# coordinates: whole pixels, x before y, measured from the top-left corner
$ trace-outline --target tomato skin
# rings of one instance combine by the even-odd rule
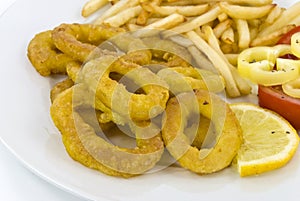
[[[300,99],[294,98],[291,97],[283,93],[280,86],[268,87],[263,86],[259,86],[258,89],[258,95],[259,105],[262,107],[272,110],[288,120],[295,129],[300,130]]]
[[[300,32],[300,26],[298,26],[294,28],[285,34],[278,40],[277,44],[291,44],[291,38],[294,33]]]
[[[291,97],[285,94],[282,90],[281,86],[276,86],[268,87],[259,85],[258,88],[258,97],[259,105],[262,107],[272,110],[288,120],[295,129],[300,130],[300,99]],[[294,33],[300,32],[300,26],[297,26],[281,37],[277,43],[278,44],[286,44],[290,45],[291,43],[291,38]],[[298,60],[299,58],[291,54],[287,54],[289,55],[284,55],[282,58]]]

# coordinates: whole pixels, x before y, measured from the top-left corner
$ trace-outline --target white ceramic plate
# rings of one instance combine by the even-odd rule
[[[26,56],[26,51],[28,43],[34,34],[47,29],[51,29],[63,22],[69,23],[85,21],[79,16],[84,0],[22,0],[13,4],[10,9],[1,16],[0,23],[0,51],[1,55],[0,84],[2,94],[0,99],[1,127],[0,139],[16,157],[35,173],[55,185],[86,199],[97,200],[125,200],[131,201],[152,200],[246,200],[258,199],[267,201],[284,200],[291,198],[296,199],[300,197],[300,169],[299,150],[287,166],[278,170],[252,177],[242,178],[230,167],[225,170],[215,174],[204,176],[199,176],[181,168],[168,168],[162,171],[130,179],[123,179],[110,177],[96,171],[91,170],[72,160],[67,154],[61,141],[61,136],[53,124],[49,115],[49,89],[53,84],[51,79],[39,76],[29,62]],[[283,1],[276,1],[283,6],[290,6],[294,1]]]

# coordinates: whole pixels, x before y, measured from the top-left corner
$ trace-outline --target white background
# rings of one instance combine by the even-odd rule
[[[24,167],[6,147],[0,142],[0,200],[7,201],[82,201],[84,200],[65,192],[40,178]],[[0,0],[0,18],[2,13],[6,11],[9,6],[15,1],[13,0]]]

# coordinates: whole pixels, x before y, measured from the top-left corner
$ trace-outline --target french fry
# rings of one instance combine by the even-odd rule
[[[259,19],[250,19],[252,20],[247,20],[249,26],[256,27],[260,27],[261,25],[263,20]]]
[[[211,21],[207,23],[202,25],[201,27],[208,26],[212,27],[213,25],[214,27],[215,21],[216,20],[212,21]]]
[[[224,54],[235,53],[239,53],[239,48],[236,42],[231,44],[223,43],[225,42],[221,41],[220,47],[222,51]]]
[[[140,5],[141,5],[143,9],[141,13],[139,15],[137,19],[137,22],[135,22],[139,25],[146,25],[147,23],[148,18],[150,17],[153,12],[146,9],[145,10],[144,4],[150,4],[148,1],[142,2],[144,1],[140,1]],[[154,0],[151,2],[151,5],[155,6],[159,6],[160,5],[162,0]]]
[[[126,9],[119,13],[111,17],[104,20],[104,24],[105,23],[109,24],[114,27],[118,27],[124,24],[131,19],[137,16],[142,10],[141,6],[134,6],[136,7],[131,7]]]
[[[248,48],[250,43],[250,34],[248,24],[246,20],[240,19],[236,19],[233,21],[235,21],[238,34],[238,44],[239,48],[243,50],[244,49]]]
[[[203,26],[202,31],[203,29],[203,34],[204,34],[208,44],[218,53],[220,57],[222,57],[225,61],[224,57],[225,59],[225,57],[222,52],[219,45],[219,41],[215,35],[214,34],[213,29],[209,26]]]
[[[231,65],[236,66],[237,66],[237,62],[239,54],[235,54],[231,53],[232,54],[224,54],[227,60]]]
[[[191,6],[159,6],[152,3],[146,3],[142,4],[142,7],[149,12],[151,12],[157,14],[161,16],[166,16],[176,13],[189,17],[190,16],[197,16],[202,14],[207,11],[209,7],[208,4],[204,4]]]
[[[228,19],[216,25],[213,30],[216,37],[219,38],[221,37],[225,30],[227,30],[230,26],[231,28],[232,20]]]
[[[162,18],[150,17],[152,18],[148,18],[146,26],[147,25],[149,25],[158,21],[162,20]]]
[[[290,24],[293,24],[297,26],[300,26],[300,16],[299,16],[295,18],[291,21],[290,20]]]
[[[247,81],[242,78],[237,71],[237,69],[229,63],[227,59],[221,50],[219,44],[218,40],[215,36],[211,27],[207,26],[202,30],[204,30],[204,34],[205,34],[208,41],[208,43],[215,51],[224,62],[227,66],[227,67],[230,71],[238,88],[242,95],[243,94],[249,94],[251,91],[251,87],[247,82]]]
[[[296,25],[286,25],[292,23],[300,26],[300,18],[298,14],[300,7],[300,2],[287,9],[282,8],[276,4],[272,4],[273,0],[164,0],[126,0],[118,1],[114,0],[115,3],[94,22],[98,24],[106,23],[116,27],[123,27],[130,31],[135,31],[135,36],[144,37],[160,34],[163,29],[161,36],[169,39],[188,49],[192,57],[194,62],[200,66],[212,71],[217,71],[224,77],[226,84],[226,89],[229,96],[234,97],[250,93],[251,87],[247,81],[240,76],[236,68],[238,53],[250,46],[267,45],[273,45],[281,35],[285,33]],[[89,0],[90,4],[103,1],[110,2],[113,0]],[[186,34],[191,41],[188,40],[178,34]],[[99,5],[95,5],[93,9],[95,10],[99,9]]]
[[[194,43],[196,47],[200,49],[200,51],[201,51],[206,54],[206,55],[211,61],[215,67],[223,77],[225,81],[225,84],[226,90],[229,96],[233,97],[237,97],[241,95],[233,77],[229,68],[225,61],[219,55],[212,47],[208,45],[206,41],[204,40],[198,35],[193,31],[189,31],[187,34],[188,38]]]
[[[219,22],[222,22],[228,19],[228,15],[225,13],[221,13],[218,17]]]
[[[140,30],[140,29],[144,27],[139,25],[138,25],[134,23],[127,23],[126,26],[129,31],[131,31],[131,32]]]
[[[286,25],[286,26],[268,35],[264,35],[260,37],[255,38],[251,43],[250,46],[266,46],[275,45],[278,40],[286,33],[292,29],[295,28],[295,25]]]
[[[252,6],[261,6],[270,4],[274,1],[270,0],[174,0],[167,0],[166,2],[161,5],[168,5],[172,6],[179,5],[191,5],[207,3],[218,2],[223,1],[235,4],[240,4]]]
[[[216,37],[219,38],[221,37],[224,31],[230,27],[231,27],[232,21],[233,20],[228,19],[216,25],[213,30]]]
[[[206,38],[204,37],[206,37],[202,31],[200,27],[198,27],[194,29],[195,34],[196,33],[202,38],[206,40]]]
[[[150,13],[143,9],[138,16],[136,20],[136,24],[139,25],[144,25],[146,24],[148,19],[150,15]]]
[[[272,3],[274,1],[272,0],[228,0],[227,2],[235,4],[247,5],[252,6],[259,6],[268,5]]]
[[[255,19],[260,18],[268,14],[275,5],[276,4],[268,4],[264,6],[256,6],[258,7],[250,6],[252,7],[248,6],[233,5],[226,2],[220,2],[219,4],[223,12],[224,12],[228,15],[233,18],[240,19],[246,19],[244,20]]]
[[[265,21],[266,23],[271,24],[279,17],[280,17],[280,16],[285,9],[282,8],[278,5],[276,5],[271,11],[268,15]]]
[[[189,48],[189,47],[194,45],[190,40],[186,38],[181,35],[176,35],[169,38],[169,39],[174,42],[183,47],[188,48]]]
[[[160,5],[165,6],[179,6],[194,5],[198,5],[200,4],[209,3],[213,1],[205,0],[181,0],[179,1],[168,1],[162,2],[162,4]]]
[[[184,16],[183,16],[176,13],[170,15],[169,16],[157,21],[142,28],[135,33],[135,36],[138,37],[149,37],[149,36],[158,34],[162,30],[167,30],[185,21],[185,20]]]
[[[259,28],[257,27],[249,27],[250,37],[250,42],[251,40],[250,45],[252,41],[257,37],[259,30]]]
[[[90,0],[83,6],[82,11],[82,13],[81,13],[83,17],[87,17],[89,16],[104,6],[108,3],[108,0]]]
[[[185,21],[185,17],[182,15],[175,13],[168,16],[169,17],[162,18],[162,19],[155,22],[144,27],[144,29],[169,29]]]
[[[226,43],[229,44],[233,44],[235,42],[234,35],[234,31],[232,27],[230,27],[224,31],[221,37],[221,40]]]
[[[203,69],[208,70],[215,73],[216,69],[212,63],[203,52],[201,52],[198,48],[193,45],[192,45],[188,47],[188,51],[189,51],[193,58],[196,63],[196,65],[195,66],[200,68]]]
[[[264,29],[259,32],[258,37],[265,35],[268,35],[275,31],[279,30],[280,29],[291,22],[292,21],[299,16],[300,5],[300,1],[284,11],[283,12],[280,16],[273,24],[269,26],[264,28]]]
[[[230,70],[235,81],[241,94],[243,95],[247,95],[251,93],[252,89],[252,88],[248,82],[248,81],[241,77],[239,73],[238,72],[238,71],[234,66],[230,65]]]
[[[138,25],[142,28],[146,25],[148,25],[163,19],[163,18],[154,17],[150,17],[149,19],[148,17],[146,24],[144,25]],[[137,18],[133,18],[131,19],[126,23],[131,24],[136,24],[137,26]]]
[[[197,17],[192,20],[181,25],[173,28],[165,34],[163,35],[164,37],[168,37],[172,35],[188,32],[192,30],[216,19],[221,12],[221,10],[219,6],[216,6],[204,14]]]
[[[112,6],[107,10],[92,23],[96,24],[100,24],[104,22],[104,20],[115,15],[120,12],[124,10],[125,9],[136,6],[139,4],[139,0],[123,0],[118,2]]]
[[[259,30],[262,30],[271,25],[279,18],[285,9],[281,8],[280,6],[276,5],[271,11],[263,22],[259,27]]]
[[[116,3],[120,1],[121,0],[110,0],[108,1],[112,4],[110,5],[115,5]]]

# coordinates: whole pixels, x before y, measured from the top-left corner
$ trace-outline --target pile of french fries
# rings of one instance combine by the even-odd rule
[[[274,4],[272,0],[164,0],[90,0],[82,7],[82,16],[89,17],[94,16],[92,23],[98,24],[105,23],[115,27],[122,27],[130,31],[147,30],[151,29],[162,30],[162,37],[167,38],[176,38],[179,34],[188,38],[193,42],[185,44],[199,65],[213,65],[223,77],[225,81],[226,90],[229,96],[236,97],[251,93],[251,87],[249,83],[239,75],[236,68],[237,62],[237,58],[240,52],[249,47],[258,46],[274,45],[279,38],[296,26],[300,24],[300,15],[298,15],[300,8],[300,2],[295,4],[289,8],[283,8],[278,5]],[[106,5],[107,9],[100,10]],[[98,10],[101,14],[97,14]]]

